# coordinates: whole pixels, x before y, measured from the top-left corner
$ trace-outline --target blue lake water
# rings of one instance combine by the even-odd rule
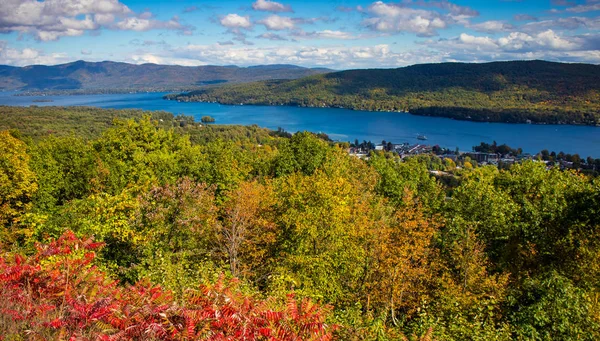
[[[443,118],[424,117],[401,113],[355,111],[342,109],[316,108],[303,108],[279,106],[230,106],[213,103],[187,103],[163,100],[162,93],[28,97],[13,96],[14,92],[0,92],[0,105],[27,106],[31,105],[46,106],[93,106],[105,108],[137,108],[147,110],[160,110],[193,116],[198,120],[204,115],[214,116],[217,124],[238,124],[245,125],[256,124],[263,127],[274,129],[281,127],[288,131],[293,132],[304,130],[327,133],[332,139],[341,141],[368,140],[378,143],[383,140],[395,143],[415,143],[419,142],[467,151],[481,142],[507,144],[514,148],[521,147],[525,152],[536,153],[543,149],[559,152],[577,153],[584,157],[589,156],[600,159],[600,127],[559,125],[539,125],[467,122]],[[416,140],[417,133],[427,135],[428,141]],[[54,102],[33,103],[37,99],[50,99]]]

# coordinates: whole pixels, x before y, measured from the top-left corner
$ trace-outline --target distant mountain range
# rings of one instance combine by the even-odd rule
[[[206,85],[232,83],[250,82],[262,80],[283,79],[294,79],[332,71],[324,68],[307,68],[290,65],[269,65],[248,67],[226,66],[204,66],[192,67],[168,65],[146,64],[139,65],[109,61],[97,62],[76,61],[71,63],[51,66],[37,65],[21,67],[0,66],[0,90],[21,90],[34,91],[57,90],[94,90],[125,89],[140,90],[193,88]]]
[[[408,111],[416,115],[437,116],[476,121],[600,125],[600,66],[587,64],[571,64],[540,61],[512,61],[476,64],[458,63],[423,64],[394,69],[370,69],[341,71],[291,80],[265,81],[253,83],[221,86],[168,97],[182,101],[215,101],[226,104],[286,105],[316,107],[334,107],[376,111]]]

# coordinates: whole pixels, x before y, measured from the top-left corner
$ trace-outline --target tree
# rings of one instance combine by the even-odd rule
[[[324,162],[330,149],[326,142],[316,137],[311,133],[307,132],[298,132],[292,136],[289,142],[285,140],[280,149],[279,154],[275,160],[275,175],[280,176],[299,171],[307,175],[313,174]]]
[[[596,340],[600,332],[600,324],[597,319],[597,311],[593,298],[587,293],[573,284],[569,279],[554,271],[544,275],[527,279],[523,284],[521,292],[510,303],[511,319],[516,328],[516,335],[519,339],[538,340]]]
[[[215,205],[214,187],[204,184],[194,182],[188,178],[184,178],[171,185],[155,186],[140,197],[139,210],[136,214],[136,223],[138,232],[144,239],[144,245],[142,249],[144,266],[142,273],[157,282],[165,285],[180,294],[195,281],[202,280],[204,276],[211,275],[204,272],[216,270],[212,267],[212,255],[217,247],[217,233],[218,229],[217,214],[217,209]]]
[[[452,171],[456,169],[456,164],[452,159],[448,158],[444,158],[443,163],[444,161],[444,166],[447,171]]]
[[[201,122],[206,123],[214,123],[215,121],[215,119],[211,116],[202,116],[201,118]]]
[[[430,288],[436,272],[436,252],[432,246],[433,237],[437,232],[439,225],[437,221],[426,218],[419,204],[408,204],[407,207],[397,210],[391,218],[383,225],[371,231],[373,239],[368,247],[371,251],[369,255],[370,262],[366,280],[367,309],[375,309],[382,313],[389,312],[390,321],[395,325],[399,325],[399,314],[405,319],[409,318],[415,314],[422,302],[431,300],[433,294]],[[407,189],[405,193],[405,202],[414,202],[411,194]]]
[[[27,210],[31,207],[31,201],[38,188],[35,173],[29,168],[30,157],[27,152],[28,148],[24,142],[14,137],[7,131],[0,131],[0,225],[9,228],[18,216]],[[0,240],[5,238],[4,234],[9,231],[3,230],[0,235]]]
[[[372,155],[368,162],[379,174],[379,180],[376,189],[377,193],[389,198],[391,202],[397,205],[403,205],[405,197],[405,190],[407,189],[414,194],[414,199],[422,202],[424,208],[435,210],[441,202],[443,193],[439,184],[434,177],[430,175],[426,163],[416,158],[410,158],[404,162],[399,162],[394,159],[388,159],[384,156]]]
[[[223,199],[223,195],[228,191],[236,188],[238,184],[247,179],[252,170],[251,160],[249,154],[237,144],[230,141],[225,141],[218,139],[200,147],[201,154],[195,168],[192,173],[196,180],[215,186],[217,198],[219,202]]]
[[[485,243],[485,247],[495,264],[501,263],[501,258],[511,256],[505,253],[510,251],[506,244],[506,236],[512,234],[515,227],[515,218],[518,208],[509,195],[495,186],[495,180],[500,173],[496,167],[488,166],[475,169],[463,175],[462,184],[453,191],[452,200],[446,201],[445,208],[448,222],[460,219],[461,223],[457,233],[465,235],[461,230],[468,228],[476,233],[478,238]],[[446,240],[445,244],[451,242]]]
[[[52,238],[59,238],[64,231],[65,227],[72,227],[78,237],[94,236],[96,241],[103,243],[107,246],[100,250],[97,260],[109,273],[124,282],[133,283],[137,281],[139,273],[139,266],[147,240],[145,234],[138,229],[133,218],[139,209],[139,201],[135,193],[137,189],[129,188],[116,195],[111,195],[103,192],[93,194],[84,199],[76,199],[61,207],[57,208],[57,212],[53,218],[36,228],[36,236],[41,239]]]
[[[101,160],[102,174],[99,184],[106,187],[106,191],[113,194],[121,192],[128,184],[148,184],[155,181],[162,183],[168,181],[172,182],[185,175],[184,173],[199,169],[203,159],[200,154],[199,148],[190,144],[189,137],[176,134],[173,129],[169,130],[159,128],[158,123],[147,116],[138,121],[131,120],[125,121],[115,120],[115,127],[105,131],[100,139],[94,141],[93,145]]]
[[[34,198],[35,206],[42,209],[51,209],[60,206],[73,199],[82,199],[94,192],[97,193],[103,191],[101,177],[105,176],[101,161],[90,144],[82,139],[74,137],[56,137],[52,136],[41,141],[32,148],[32,168],[38,175],[39,189]]]
[[[344,169],[341,166],[339,171],[331,169],[329,175],[319,169],[311,177],[298,173],[279,179],[275,183],[276,203],[276,222],[280,231],[278,236],[275,262],[276,266],[270,280],[270,289],[276,292],[285,292],[292,288],[300,295],[322,299],[339,307],[352,305],[356,300],[362,281],[364,262],[367,261],[365,250],[361,242],[369,227],[375,224],[370,218],[372,214],[376,216],[379,211],[370,206],[371,194],[365,193],[361,187],[354,186],[353,182],[340,174]]]
[[[227,193],[223,211],[223,221],[220,226],[218,246],[222,251],[228,263],[233,276],[243,278],[253,277],[256,281],[266,275],[270,265],[273,249],[277,236],[272,214],[274,202],[274,196],[270,182],[264,185],[257,182],[242,182],[238,188]]]

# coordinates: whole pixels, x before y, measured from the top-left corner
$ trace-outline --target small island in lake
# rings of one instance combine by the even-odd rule
[[[215,118],[211,116],[205,115],[207,116],[202,116],[201,118],[201,122],[204,123],[213,123],[215,122]]]

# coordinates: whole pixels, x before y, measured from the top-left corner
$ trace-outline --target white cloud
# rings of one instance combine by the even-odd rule
[[[568,40],[560,37],[553,30],[548,30],[532,36],[528,34],[519,32],[514,32],[505,37],[499,38],[497,41],[499,47],[504,50],[509,51],[520,51],[527,50],[531,51],[540,50],[574,50],[579,47],[577,43]]]
[[[478,61],[528,59],[541,59],[570,62],[585,62],[600,63],[600,36],[596,35],[562,36],[550,29],[536,34],[530,34],[522,32],[512,32],[505,36],[496,39],[485,36],[474,36],[464,33],[453,39],[440,39],[435,41],[431,40],[424,42],[423,45],[429,47],[432,51],[444,55],[449,59],[471,62]]]
[[[266,29],[271,30],[287,30],[295,28],[295,23],[293,19],[289,17],[284,17],[276,15],[271,15],[257,23],[264,25]]]
[[[124,16],[132,13],[128,7],[117,0],[100,0],[96,1],[86,0],[48,0],[44,1],[28,0],[4,0],[0,10],[0,32],[11,32],[30,33],[40,40],[55,40],[63,36],[75,36],[82,35],[85,31],[98,29],[101,24],[95,21],[96,17],[91,14],[98,14],[102,20],[110,16]]]
[[[88,31],[97,30],[101,28],[142,30],[158,28],[178,30],[185,34],[190,34],[193,27],[179,24],[177,18],[166,22],[150,19],[151,14],[145,13],[137,15],[126,6],[118,0],[2,0],[2,6],[0,6],[0,32],[6,33],[15,32],[30,34],[40,41],[56,40],[66,36],[79,36]],[[117,18],[122,20],[115,24]]]
[[[415,33],[419,36],[433,36],[438,34],[438,30],[447,28],[451,25],[458,23],[467,23],[469,19],[477,13],[465,7],[454,5],[445,1],[441,2],[406,1],[403,3],[386,3],[378,1],[373,3],[365,9],[361,7],[357,9],[369,15],[369,17],[363,20],[362,24],[367,27],[375,31],[392,33],[405,32]],[[410,4],[428,7],[433,7],[440,10],[449,11],[449,13],[440,13],[439,11],[408,7]]]
[[[174,17],[168,21],[162,21],[158,20],[150,19],[148,15],[138,17],[129,17],[117,23],[116,23],[115,27],[122,30],[142,31],[146,31],[154,29],[168,29],[181,31],[180,32],[185,35],[190,35],[194,29],[193,27],[188,25],[184,25],[180,23],[178,18]]]
[[[47,54],[42,51],[37,49],[27,48],[22,49],[22,50],[9,47],[5,41],[0,41],[0,63],[3,64],[17,66],[36,65],[40,64],[47,65],[54,65],[70,61],[72,59],[64,53],[55,53]]]
[[[150,20],[146,19],[142,19],[133,17],[134,18],[127,18],[124,20],[116,24],[116,26],[120,29],[126,30],[141,31],[145,31],[151,28]]]
[[[256,36],[256,38],[265,39],[276,41],[284,41],[289,40],[284,37],[280,35],[271,32],[267,32],[260,35]]]
[[[527,14],[517,14],[513,16],[514,20],[519,21],[538,21],[538,18],[534,16]]]
[[[95,15],[94,13],[94,20],[97,24],[102,25],[107,25],[112,24],[115,20],[115,15],[111,14],[96,13]]]
[[[237,14],[229,14],[220,18],[219,23],[223,26],[227,28],[227,32],[233,34],[234,36],[232,39],[240,42],[246,45],[253,45],[252,42],[247,41],[247,37],[246,32],[252,29],[252,23],[249,16],[241,16]]]
[[[508,23],[501,21],[491,20],[493,21],[487,21],[475,24],[468,25],[468,27],[476,31],[489,33],[504,32],[509,31],[514,29],[514,26]]]
[[[322,47],[306,46],[284,46],[278,45],[267,47],[249,46],[222,46],[215,44],[213,45],[191,45],[162,52],[162,58],[186,59],[207,64],[233,64],[243,66],[262,64],[292,64],[308,66],[320,66],[340,69],[347,68],[373,67],[374,64],[380,67],[397,67],[417,63],[442,61],[443,55],[433,55],[424,50],[401,52],[394,52],[389,45],[385,44],[373,46],[326,46]]]
[[[331,39],[354,39],[357,37],[354,37],[351,33],[337,30],[322,30],[324,31],[319,31],[315,32],[315,35],[320,38]]]
[[[229,14],[220,18],[220,24],[225,27],[230,28],[250,28],[252,25],[249,16],[243,16],[243,17],[237,14]]]
[[[589,3],[587,4],[577,5],[575,6],[569,7],[565,10],[568,12],[580,13],[596,11],[600,11],[600,3]]]
[[[488,37],[478,37],[469,35],[465,33],[463,33],[459,36],[458,40],[462,43],[466,45],[470,45],[482,47],[488,47],[495,48],[498,46],[496,42],[492,39]]]
[[[311,32],[306,32],[301,30],[297,30],[292,32],[292,36],[297,39],[334,39],[345,40],[358,39],[362,36],[356,36],[351,33],[343,31],[337,30],[326,30]]]
[[[519,53],[537,51],[573,51],[580,50],[585,48],[584,40],[580,37],[562,37],[552,30],[546,31],[531,35],[523,32],[512,32],[505,36],[496,39],[485,36],[474,36],[464,33],[454,39],[442,39],[435,41],[428,41],[422,44],[438,49],[445,50],[463,51],[468,50],[494,52],[512,52]]]
[[[423,7],[428,8],[437,8],[446,11],[455,16],[459,16],[474,17],[479,16],[479,12],[470,8],[471,7],[457,5],[447,0],[429,1],[419,0],[414,1],[406,0],[402,3],[412,4]]]
[[[207,65],[200,61],[191,59],[166,57],[160,56],[154,54],[148,53],[141,54],[135,54],[131,56],[130,62],[137,64],[143,64],[147,63],[165,65],[171,65],[192,66],[196,66]]]
[[[293,11],[289,5],[284,5],[280,3],[274,1],[266,0],[257,0],[252,4],[252,8],[255,10],[259,11],[278,12],[293,12]]]
[[[549,30],[547,29],[558,30],[576,30],[581,29],[596,30],[600,30],[600,17],[580,17],[575,16],[571,17],[565,17],[527,23],[519,28],[522,31],[529,33],[534,33]]]

